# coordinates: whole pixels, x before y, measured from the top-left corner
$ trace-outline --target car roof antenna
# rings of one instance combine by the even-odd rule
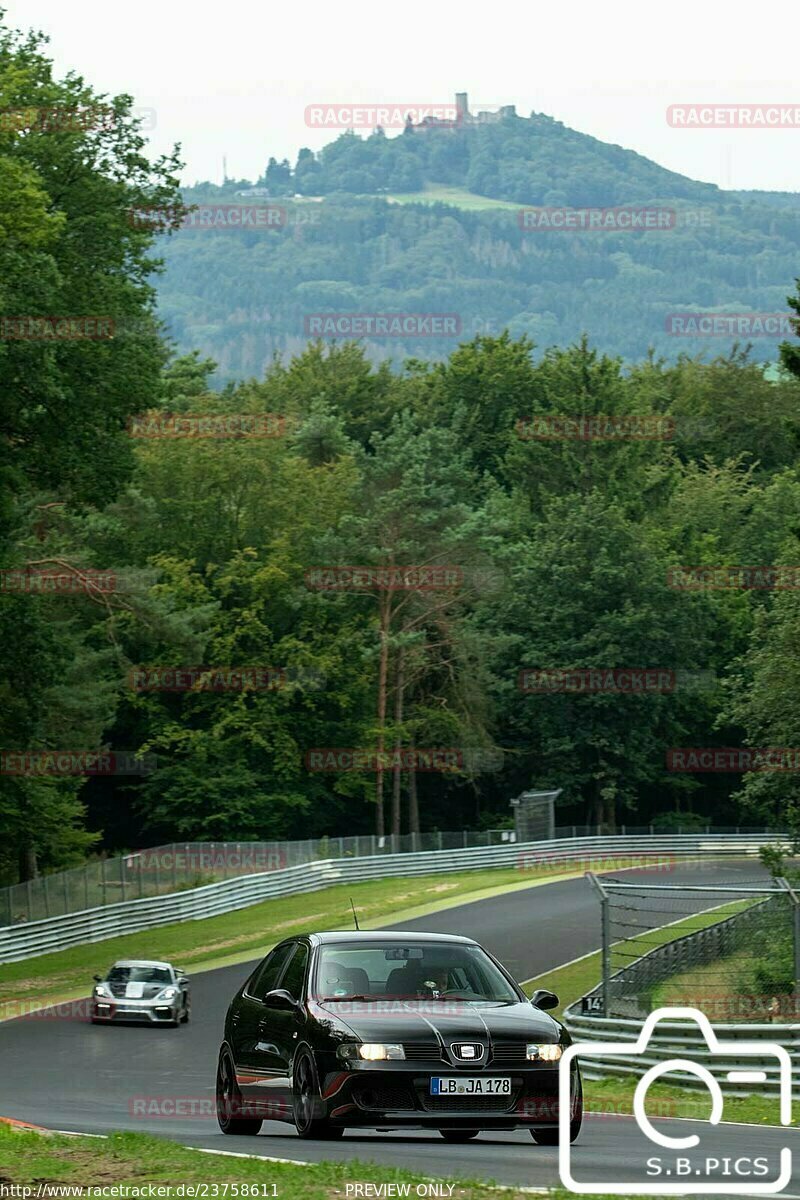
[[[360,928],[355,908],[352,897],[349,897],[354,921],[356,930],[360,932]]]

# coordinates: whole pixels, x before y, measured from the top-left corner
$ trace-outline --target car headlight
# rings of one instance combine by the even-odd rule
[[[348,1043],[341,1045],[338,1049],[339,1056],[347,1060],[354,1060],[359,1059],[367,1061],[405,1060],[403,1045],[394,1043],[389,1044],[379,1043]]]
[[[93,995],[100,997],[110,997],[111,993],[107,987],[103,983],[99,983],[94,986]]]
[[[528,1060],[537,1061],[556,1062],[561,1058],[563,1049],[561,1045],[557,1043],[552,1043],[538,1044],[528,1043],[526,1046],[526,1056]]]
[[[157,995],[156,1000],[162,1000],[169,1001],[175,998],[177,994],[177,988],[169,986]]]

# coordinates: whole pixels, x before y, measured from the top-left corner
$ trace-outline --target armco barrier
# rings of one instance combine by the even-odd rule
[[[97,942],[124,934],[173,923],[206,918],[250,906],[263,900],[318,890],[333,885],[392,876],[411,876],[523,865],[520,875],[538,863],[601,870],[598,860],[613,859],[621,868],[637,857],[657,857],[666,862],[672,856],[683,858],[756,855],[761,845],[774,842],[779,835],[630,835],[587,837],[485,847],[319,861],[256,875],[249,875],[163,896],[127,901],[0,929],[0,962],[18,961],[88,942]]]
[[[735,1054],[727,1055],[712,1054],[700,1028],[693,1020],[658,1022],[645,1050],[639,1056],[605,1055],[601,1058],[579,1056],[583,1075],[588,1078],[604,1078],[630,1075],[641,1077],[650,1067],[672,1058],[683,1058],[707,1067],[718,1077],[723,1094],[731,1096],[757,1094],[778,1095],[778,1060],[765,1052],[764,1058],[736,1059]],[[792,1089],[794,1095],[800,1080],[800,1024],[725,1024],[712,1022],[712,1027],[720,1041],[759,1041],[776,1043],[788,1050],[792,1061]],[[580,1013],[580,1001],[564,1009],[562,1019],[575,1042],[635,1042],[642,1030],[642,1020],[588,1016]],[[720,1081],[723,1074],[745,1068],[765,1071],[766,1082]],[[699,1089],[708,1096],[707,1086],[694,1075],[677,1071],[662,1081]]]

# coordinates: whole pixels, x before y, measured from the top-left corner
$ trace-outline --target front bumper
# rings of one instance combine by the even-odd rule
[[[134,1022],[153,1024],[172,1024],[179,1020],[181,1008],[180,996],[171,1002],[157,1002],[153,1000],[135,1000],[119,998],[92,997],[91,1016],[93,1021],[110,1023],[117,1022],[121,1023]]]
[[[322,1115],[333,1124],[349,1127],[392,1128],[404,1127],[497,1129],[530,1128],[552,1128],[559,1124],[558,1098],[559,1076],[557,1065],[543,1064],[508,1068],[487,1066],[479,1070],[456,1069],[444,1063],[421,1064],[414,1061],[392,1061],[387,1063],[325,1064],[330,1069],[319,1072],[322,1097]],[[430,1094],[431,1077],[476,1075],[511,1078],[511,1094],[485,1096],[457,1095],[435,1096]]]

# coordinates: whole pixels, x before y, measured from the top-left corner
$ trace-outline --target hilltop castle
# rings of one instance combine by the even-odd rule
[[[455,93],[455,117],[451,119],[444,119],[431,116],[427,116],[417,124],[413,124],[409,116],[406,127],[406,132],[423,133],[433,128],[440,129],[455,129],[465,126],[475,126],[496,123],[508,117],[517,115],[515,105],[503,105],[496,111],[481,111],[475,114],[470,114],[467,92]]]

